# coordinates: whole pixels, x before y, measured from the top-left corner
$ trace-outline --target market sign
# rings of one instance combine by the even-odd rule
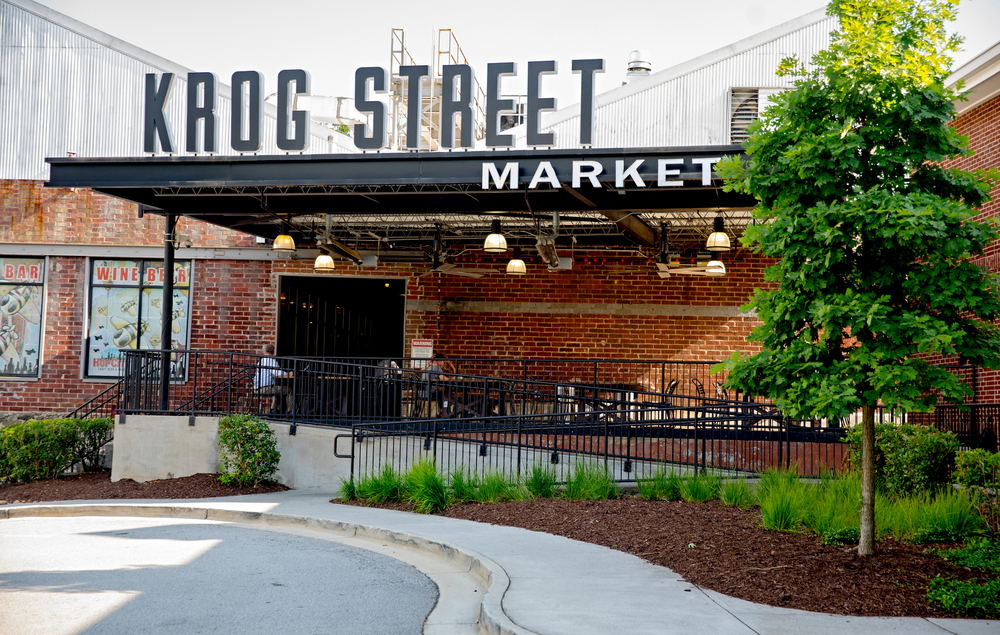
[[[440,147],[445,148],[472,148],[473,97],[475,93],[474,71],[469,64],[442,66]],[[188,73],[186,98],[185,147],[187,152],[218,152],[217,77],[213,72]],[[263,102],[263,75],[256,71],[238,71],[231,76],[232,95],[230,147],[237,152],[259,152],[261,145]],[[282,151],[304,151],[308,144],[309,111],[293,109],[294,97],[310,95],[310,74],[302,69],[282,70],[278,75],[276,144]],[[388,109],[383,102],[372,98],[372,94],[384,94],[388,90],[389,74],[383,67],[361,67],[355,72],[355,104],[358,111],[371,116],[371,125],[355,124],[354,143],[360,150],[377,150],[386,147]],[[143,152],[155,153],[157,140],[163,152],[175,152],[171,123],[164,111],[174,78],[174,73],[150,74],[145,75]],[[514,99],[501,99],[500,83],[503,77],[518,74],[515,62],[487,64],[485,145],[489,148],[513,148],[514,135],[499,133],[500,114],[514,112]],[[526,104],[527,146],[555,146],[555,132],[539,133],[541,112],[556,110],[556,98],[541,96],[541,77],[557,72],[557,62],[551,61],[529,61],[527,70],[528,92]],[[604,70],[604,59],[585,59],[572,61],[572,72],[581,76],[580,145],[592,145],[594,124],[594,75]],[[430,76],[427,64],[399,67],[400,76],[407,78],[407,149],[419,150],[423,79]],[[459,115],[463,124],[456,139],[456,126]]]

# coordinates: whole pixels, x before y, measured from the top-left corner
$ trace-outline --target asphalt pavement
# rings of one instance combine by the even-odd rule
[[[330,494],[292,491],[271,494],[190,501],[85,501],[0,506],[0,633],[197,633],[410,633],[421,624],[428,635],[495,633],[554,635],[561,634],[660,633],[729,635],[814,633],[997,635],[1000,622],[988,620],[849,617],[769,607],[738,600],[691,585],[670,570],[617,551],[538,532],[453,519],[329,503]],[[55,630],[59,622],[89,606],[88,616],[70,630]],[[48,618],[45,629],[28,630]]]

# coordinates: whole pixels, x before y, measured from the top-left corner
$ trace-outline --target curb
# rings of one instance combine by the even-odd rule
[[[34,505],[19,507],[0,508],[0,520],[31,517],[115,516],[128,517],[160,517],[244,523],[312,530],[344,536],[381,541],[402,548],[423,553],[469,571],[486,589],[480,604],[478,629],[486,635],[537,635],[515,624],[503,611],[502,600],[510,585],[509,577],[499,565],[483,555],[448,543],[432,540],[424,537],[361,524],[281,514],[188,506],[124,504],[120,505],[94,504],[76,505]]]

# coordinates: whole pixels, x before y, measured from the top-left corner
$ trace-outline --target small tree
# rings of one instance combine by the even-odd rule
[[[867,0],[832,2],[827,11],[841,20],[829,49],[816,55],[809,71],[792,58],[783,61],[779,73],[798,76],[794,90],[782,93],[754,126],[747,144],[748,164],[733,158],[719,165],[728,189],[749,193],[758,199],[754,224],[742,239],[763,255],[780,259],[764,276],[775,288],[755,292],[751,304],[762,323],[750,336],[763,350],[745,358],[736,353],[726,364],[729,386],[773,399],[787,416],[798,418],[824,417],[834,420],[862,410],[862,506],[859,555],[874,554],[874,412],[878,402],[915,412],[934,408],[936,389],[949,401],[959,401],[970,391],[956,376],[923,360],[922,355],[947,355],[979,366],[1000,367],[1000,333],[992,323],[1000,309],[997,277],[968,261],[997,236],[990,224],[974,221],[972,208],[987,200],[988,187],[980,175],[942,167],[940,161],[968,153],[961,137],[949,127],[956,95],[944,86],[952,53],[962,40],[945,34],[944,21],[954,18],[958,0]]]

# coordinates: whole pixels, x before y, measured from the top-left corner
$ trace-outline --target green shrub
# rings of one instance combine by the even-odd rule
[[[404,500],[405,494],[405,483],[403,478],[391,464],[385,464],[379,473],[367,475],[361,479],[357,486],[357,497],[370,502],[374,505],[379,505],[388,501],[396,502]]]
[[[798,531],[810,517],[811,507],[811,499],[815,494],[813,486],[804,484],[792,475],[791,479],[784,476],[773,479],[766,488],[758,492],[760,503],[763,525],[766,529],[781,531]]]
[[[51,419],[17,423],[0,429],[0,452],[3,456],[3,473],[0,477],[6,481],[27,482],[58,477],[78,462],[78,428],[76,419]]]
[[[875,521],[877,533],[881,536],[890,536],[898,540],[911,540],[923,528],[927,508],[933,504],[934,496],[929,492],[919,492],[909,496],[889,496],[880,492],[876,494],[875,509]]]
[[[983,584],[962,581],[948,580],[939,577],[931,580],[926,597],[931,604],[939,606],[944,612],[958,617],[982,619],[993,619],[1000,618],[1000,579],[996,579]]]
[[[540,465],[534,465],[530,473],[526,478],[524,483],[528,491],[533,497],[542,498],[551,498],[555,497],[557,480],[555,471]]]
[[[593,464],[578,463],[566,485],[564,493],[565,498],[571,500],[604,500],[618,498],[617,484],[604,468]]]
[[[418,513],[434,513],[439,512],[447,508],[451,501],[447,485],[437,470],[433,462],[425,460],[413,465],[405,477],[406,491],[406,498],[411,502]]]
[[[75,453],[85,472],[98,471],[101,467],[100,451],[108,443],[113,440],[114,432],[113,418],[91,418],[76,421],[77,435]]]
[[[821,483],[812,486],[809,509],[803,524],[818,536],[846,536],[859,527],[860,517],[860,478],[855,474],[848,474],[840,478],[824,479]],[[880,508],[876,506],[877,513]]]
[[[636,482],[640,497],[645,500],[660,500],[666,487],[667,478],[665,470],[661,467],[649,478],[637,477]]]
[[[678,501],[682,499],[682,489],[684,481],[683,477],[679,474],[675,472],[671,472],[667,477],[662,490],[661,496],[664,500],[671,501]]]
[[[485,503],[491,503],[517,500],[524,497],[519,495],[516,485],[509,480],[501,473],[494,471],[483,475],[478,484],[476,500]]]
[[[983,487],[996,488],[1000,483],[1000,454],[981,449],[969,451],[961,451],[957,454],[953,481],[966,487]]]
[[[457,502],[469,502],[477,500],[477,493],[479,485],[479,480],[477,476],[468,474],[464,471],[460,469],[452,472],[451,477],[451,486],[453,499]]]
[[[719,493],[719,498],[724,505],[733,506],[740,508],[748,508],[754,505],[756,501],[754,494],[750,487],[744,479],[727,480],[723,485]]]
[[[836,546],[853,545],[858,544],[860,537],[859,527],[842,527],[837,529],[833,529],[821,534],[823,544]]]
[[[965,492],[950,490],[942,490],[929,504],[923,507],[919,528],[912,537],[915,544],[924,544],[934,542],[960,542],[970,537],[981,535],[986,530],[983,521],[975,509],[969,496]]]
[[[798,475],[793,471],[775,468],[770,468],[760,474],[760,481],[757,487],[757,495],[758,499],[766,498],[771,490],[777,488],[784,488],[798,483]]]
[[[684,479],[681,488],[681,494],[684,499],[691,502],[704,502],[719,498],[721,486],[721,477],[710,475],[699,474]]]
[[[278,468],[280,458],[275,433],[267,423],[256,417],[248,415],[229,415],[219,419],[219,446],[220,468],[219,480],[226,484],[233,484],[239,487],[255,486],[260,483],[271,480]]]
[[[954,467],[959,441],[952,433],[925,426],[887,423],[875,425],[875,454],[874,458],[876,482],[890,494],[901,495],[916,491],[932,489],[948,484]],[[850,445],[849,460],[852,467],[859,469],[861,464],[861,427],[857,426],[848,431],[847,441]]]
[[[988,571],[1000,576],[1000,544],[994,540],[981,538],[971,540],[963,547],[959,549],[939,550],[933,550],[936,554],[957,565]]]
[[[353,501],[358,499],[357,486],[352,476],[350,479],[345,479],[341,478],[340,485],[337,491],[339,498],[345,501]]]

